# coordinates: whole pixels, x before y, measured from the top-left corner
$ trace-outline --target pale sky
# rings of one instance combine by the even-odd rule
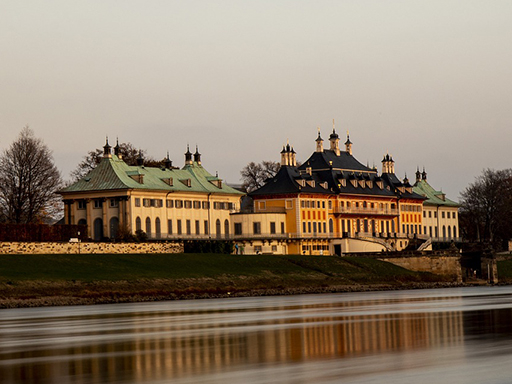
[[[364,164],[379,166],[385,153],[393,155],[397,176],[413,180],[416,167],[425,168],[432,186],[447,193],[448,197],[458,201],[460,192],[486,168],[501,169],[512,168],[512,1],[433,0],[267,1],[90,1],[1,1],[0,6],[0,150],[7,148],[26,124],[53,150],[56,164],[66,179],[87,152],[104,145],[105,136],[134,144],[156,158],[163,158],[168,150],[175,166],[183,166],[187,143],[199,146],[205,168],[231,183],[240,183],[240,169],[250,161],[280,160],[279,152],[288,139],[301,162],[314,151],[318,125],[327,146],[333,118],[343,143],[349,129],[355,157]]]

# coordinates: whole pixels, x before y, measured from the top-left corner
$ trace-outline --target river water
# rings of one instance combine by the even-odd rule
[[[9,309],[0,310],[0,383],[235,383],[436,383],[512,383],[512,287],[477,287],[427,290],[331,294],[251,298],[242,298],[68,307]]]

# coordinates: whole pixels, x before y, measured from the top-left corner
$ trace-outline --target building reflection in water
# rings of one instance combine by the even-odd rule
[[[318,359],[347,358],[360,355],[448,346],[456,346],[464,343],[464,314],[459,311],[429,312],[410,312],[393,310],[400,300],[375,300],[315,305],[277,307],[258,309],[131,313],[127,316],[108,315],[52,320],[50,324],[42,323],[35,326],[17,322],[15,336],[9,334],[9,326],[0,321],[0,383],[32,382],[36,383],[140,382],[162,380],[223,371],[241,365],[269,363],[287,363]],[[493,323],[502,321],[499,310],[486,316],[484,321]],[[504,315],[510,321],[510,309]]]

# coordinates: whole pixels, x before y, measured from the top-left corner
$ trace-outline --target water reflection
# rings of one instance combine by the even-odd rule
[[[336,368],[345,366],[343,374],[356,379],[362,371],[351,371],[350,364],[356,366],[364,359],[372,359],[368,372],[379,365],[375,357],[405,356],[432,351],[450,351],[449,359],[464,359],[468,352],[468,344],[495,339],[502,343],[510,341],[512,333],[512,290],[457,289],[428,291],[257,298],[64,308],[3,310],[0,314],[0,383],[95,383],[116,382],[135,383],[177,380],[196,382],[225,381],[227,373],[238,372],[245,382],[273,382],[298,382],[297,371],[305,382],[324,364],[337,363]],[[282,372],[279,378],[263,374],[270,366],[275,373]],[[315,373],[327,383],[327,367]],[[413,366],[421,366],[432,357],[424,355]],[[394,367],[406,365],[411,363],[403,358]],[[282,377],[283,368],[289,375]],[[385,372],[390,367],[380,367]]]

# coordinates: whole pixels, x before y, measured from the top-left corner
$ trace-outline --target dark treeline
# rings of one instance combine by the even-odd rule
[[[87,237],[87,225],[57,225],[35,224],[0,224],[0,241],[14,241],[18,242],[29,241],[41,242],[46,241],[53,241],[58,242],[67,241],[71,238],[80,238],[83,242]]]

